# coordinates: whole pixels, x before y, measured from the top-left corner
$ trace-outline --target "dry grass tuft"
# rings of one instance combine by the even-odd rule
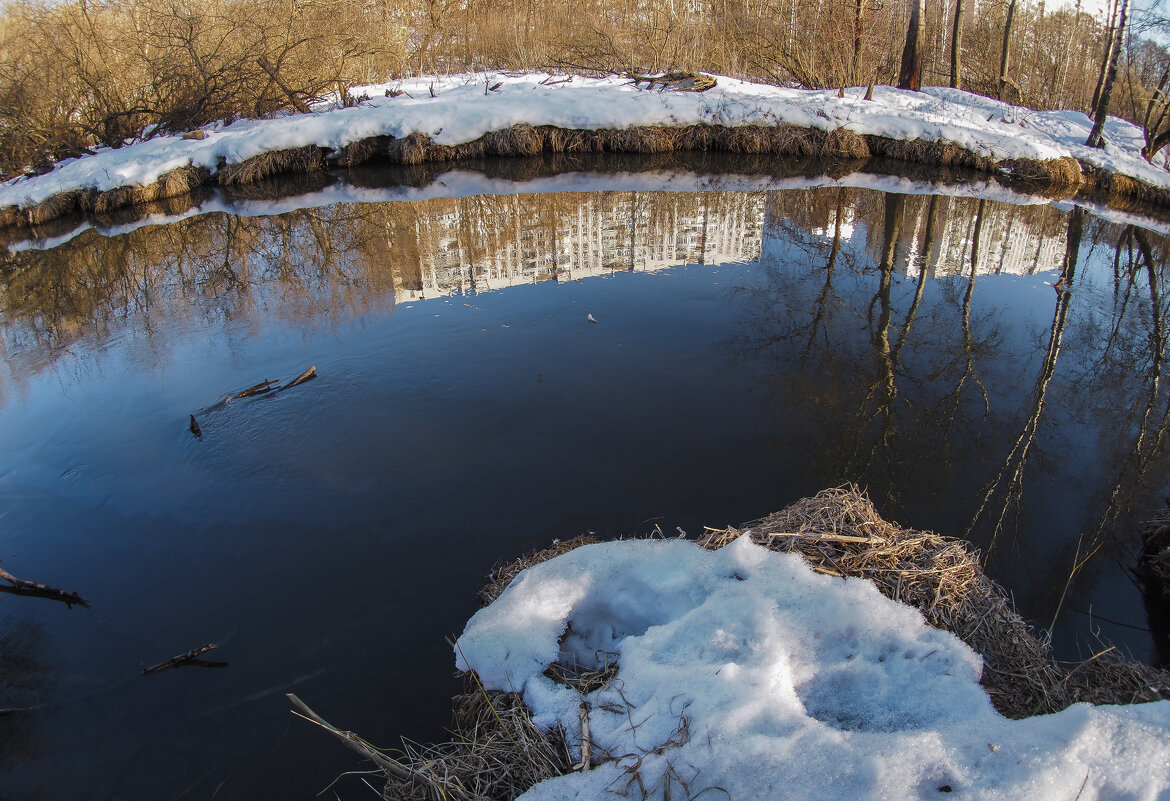
[[[516,798],[540,781],[571,772],[572,762],[562,731],[543,731],[536,727],[520,696],[515,693],[484,691],[473,674],[468,681],[468,691],[452,699],[455,722],[455,739],[435,746],[404,742],[402,752],[393,758],[401,767],[400,775],[393,775],[388,769],[383,798],[404,801],[478,801]]]
[[[81,189],[68,192],[60,193],[24,210],[22,217],[25,224],[36,227],[49,221],[72,213],[81,209],[85,194]]]
[[[588,536],[580,536],[569,540],[558,542],[547,548],[534,552],[508,563],[494,567],[489,577],[489,582],[479,591],[477,598],[484,607],[497,599],[517,575],[525,569],[563,554],[585,545],[600,542],[595,538]]]
[[[962,167],[987,171],[993,170],[995,165],[991,160],[963,148],[953,143],[943,141],[909,140],[890,139],[868,134],[866,138],[872,155],[906,161],[948,167]]]
[[[1070,157],[1063,157],[1058,159],[1041,160],[1037,159],[1012,159],[999,162],[999,168],[1005,172],[1004,177],[1006,181],[1020,189],[1048,197],[1061,199],[1073,196],[1083,183],[1083,178],[1080,162]]]
[[[157,199],[181,197],[197,188],[210,183],[211,177],[210,172],[204,168],[189,164],[185,166],[176,168],[159,177],[160,191]]]
[[[1076,666],[1061,666],[1053,660],[1048,644],[1039,638],[1013,608],[1005,591],[982,572],[977,551],[964,541],[900,527],[882,519],[865,494],[850,486],[824,491],[745,527],[708,533],[700,544],[715,549],[744,534],[771,550],[799,553],[820,573],[869,579],[889,598],[916,607],[932,626],[953,632],[984,658],[983,685],[999,712],[1012,719],[1057,711],[1079,701],[1120,704],[1157,700],[1170,696],[1170,675],[1147,666],[1102,656]]]
[[[326,169],[326,162],[322,150],[315,145],[306,145],[301,147],[265,153],[249,158],[237,164],[227,164],[221,167],[217,174],[217,182],[222,186],[231,186],[258,182],[279,174],[316,172]]]
[[[389,136],[374,136],[362,139],[345,146],[338,154],[337,165],[344,168],[351,168],[375,159],[388,157],[389,151],[394,138]]]

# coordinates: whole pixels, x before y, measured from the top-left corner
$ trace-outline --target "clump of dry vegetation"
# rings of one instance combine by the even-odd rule
[[[741,528],[707,529],[698,544],[714,551],[743,535],[772,550],[800,554],[817,573],[871,580],[885,596],[918,609],[930,625],[953,632],[984,657],[983,685],[1000,714],[1016,719],[1058,711],[1074,703],[1121,704],[1160,700],[1170,696],[1170,673],[1103,654],[1073,666],[1055,662],[1047,645],[1014,610],[1004,590],[982,573],[978,553],[963,541],[900,527],[881,518],[867,496],[852,485],[824,491]],[[518,693],[486,692],[473,672],[465,676],[467,691],[453,699],[454,738],[440,745],[407,744],[393,756],[373,749],[354,734],[334,729],[293,698],[294,704],[378,765],[386,782],[382,797],[412,801],[482,801],[517,797],[539,781],[583,768],[585,760],[575,765],[563,732],[537,729]],[[495,600],[522,570],[597,540],[580,536],[496,568],[478,597],[485,605]],[[588,694],[616,678],[615,664],[583,673],[554,664],[546,675]]]
[[[866,495],[852,486],[827,490],[744,527],[707,532],[701,544],[715,549],[740,536],[749,536],[756,542],[775,551],[798,553],[820,573],[870,579],[885,596],[918,609],[930,625],[954,633],[984,658],[982,684],[1000,713],[1012,719],[1054,712],[1078,702],[1121,704],[1144,702],[1170,697],[1170,674],[1106,654],[1075,665],[1061,665],[1053,659],[1048,643],[1039,637],[1014,609],[1006,592],[983,573],[978,553],[965,541],[928,532],[902,528],[881,518]]]

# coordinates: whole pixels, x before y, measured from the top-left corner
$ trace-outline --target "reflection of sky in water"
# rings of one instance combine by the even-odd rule
[[[927,196],[906,198],[896,233],[889,222],[897,202],[864,190],[823,189],[812,193],[570,194],[325,207],[272,218],[201,217],[104,241],[88,233],[57,251],[8,256],[1,342],[6,357],[0,392],[0,558],[13,573],[76,589],[95,602],[90,613],[0,595],[0,620],[28,619],[49,633],[61,707],[38,726],[39,743],[53,743],[10,771],[19,795],[43,787],[48,797],[173,795],[193,783],[206,796],[220,783],[243,795],[322,787],[350,762],[305,726],[288,726],[282,693],[292,687],[327,717],[380,743],[404,733],[439,736],[452,663],[442,636],[456,633],[473,608],[473,594],[496,560],[589,529],[606,535],[740,523],[847,479],[868,487],[882,512],[902,523],[961,535],[1026,423],[1048,342],[1069,215],[1050,207],[985,205],[966,335],[962,324],[978,200],[940,200],[932,236]],[[1128,302],[1113,290],[1113,248],[1122,227],[1088,220],[1061,349],[1023,475],[1021,503],[997,538],[992,565],[1030,616],[1048,622],[1081,533],[1092,534],[1120,475],[1116,531],[1070,594],[1056,641],[1067,656],[1089,647],[1082,608],[1144,626],[1136,593],[1118,566],[1131,562],[1136,521],[1155,505],[1165,479],[1165,454],[1158,449],[1140,482],[1126,463],[1146,401],[1151,312],[1145,270],[1138,270]],[[137,678],[138,669],[208,641],[221,641],[229,669]],[[265,378],[288,380],[312,363],[321,377],[279,395],[214,403]],[[1149,639],[1141,632],[1107,625],[1103,632],[1145,657]],[[916,261],[931,238],[920,299]],[[888,302],[881,295],[883,254],[890,252]],[[189,413],[199,414],[203,440],[187,432]],[[80,752],[87,759],[63,773],[60,759]],[[887,351],[875,336],[888,311]]]

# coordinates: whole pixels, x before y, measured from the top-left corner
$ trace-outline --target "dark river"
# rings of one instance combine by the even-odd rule
[[[92,609],[0,593],[0,708],[34,708],[0,717],[0,799],[237,799],[317,797],[368,798],[359,761],[320,730],[293,716],[284,694],[293,690],[325,717],[381,746],[442,736],[456,682],[448,638],[459,633],[494,562],[575,534],[642,535],[748,522],[825,487],[856,481],[890,520],[973,540],[1029,620],[1049,630],[1062,658],[1085,657],[1111,644],[1143,661],[1154,657],[1141,597],[1131,577],[1140,527],[1167,495],[1167,237],[1156,226],[967,182],[938,196],[929,184],[877,177],[772,179],[586,172],[510,185],[501,177],[469,172],[414,186],[334,183],[287,199],[208,197],[202,211],[12,246],[0,260],[0,562],[13,575],[74,590],[92,601]],[[142,669],[207,643],[221,646],[205,657],[230,664],[142,675]],[[266,379],[287,382],[313,364],[318,378],[283,391],[222,401]]]

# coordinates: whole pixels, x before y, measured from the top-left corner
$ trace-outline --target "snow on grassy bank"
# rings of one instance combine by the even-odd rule
[[[1075,705],[1055,714],[1012,721],[996,712],[979,682],[982,659],[952,634],[928,626],[918,611],[885,598],[870,581],[820,575],[796,554],[776,554],[744,536],[713,552],[682,541],[629,541],[584,546],[527,569],[469,622],[455,649],[459,668],[474,670],[487,689],[521,692],[538,725],[563,727],[575,748],[581,747],[581,701],[589,702],[589,730],[598,767],[541,782],[524,799],[596,799],[633,792],[635,797],[861,799],[1158,799],[1170,792],[1170,701],[1123,707]],[[589,666],[617,662],[617,676],[585,696],[545,674],[553,662]]]
[[[805,91],[748,83],[721,76],[716,87],[702,93],[647,91],[620,77],[593,79],[576,76],[553,84],[546,75],[476,74],[416,79],[354,90],[372,98],[351,109],[323,103],[316,112],[208,127],[202,140],[167,136],[63,162],[46,175],[13,179],[0,185],[0,209],[28,209],[73,191],[108,193],[126,187],[151,187],[173,171],[191,167],[209,177],[263,154],[312,146],[337,155],[347,146],[376,137],[405,138],[415,133],[440,146],[459,146],[523,124],[584,131],[679,128],[700,125],[728,127],[791,125],[822,132],[842,131],[892,140],[949,143],[980,158],[997,162],[1021,159],[1044,161],[1066,157],[1170,191],[1170,173],[1141,159],[1142,132],[1127,122],[1111,118],[1106,128],[1107,149],[1097,150],[1082,146],[1091,126],[1088,117],[1078,112],[1036,112],[957,90],[930,88],[918,93],[877,86],[872,101],[863,100],[864,89],[848,89],[842,99],[835,91]],[[405,92],[391,98],[386,91]]]

